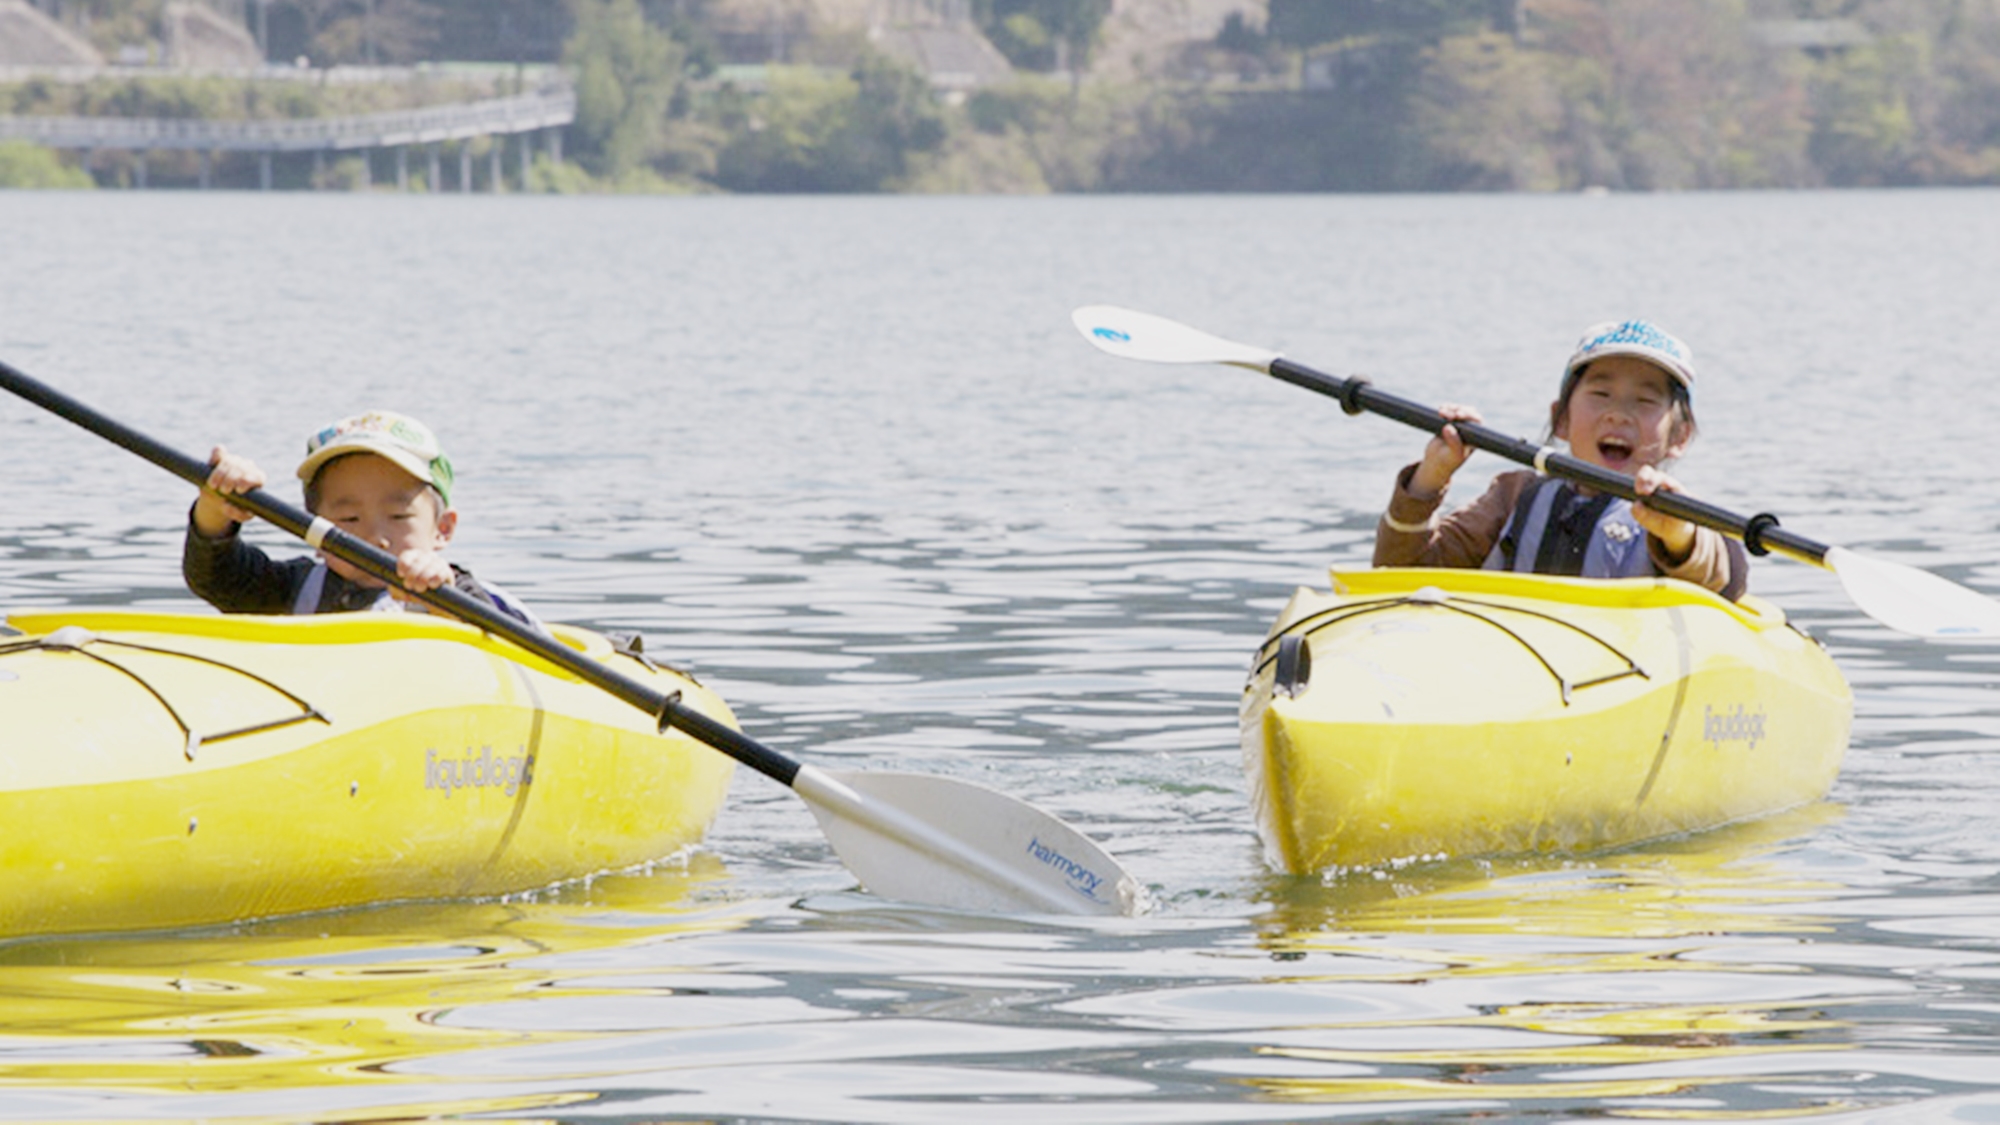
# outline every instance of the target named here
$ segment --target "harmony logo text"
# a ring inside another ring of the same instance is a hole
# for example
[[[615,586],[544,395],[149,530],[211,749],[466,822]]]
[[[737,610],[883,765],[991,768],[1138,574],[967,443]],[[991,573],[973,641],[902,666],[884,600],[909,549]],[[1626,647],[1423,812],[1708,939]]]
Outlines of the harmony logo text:
[[[1041,843],[1038,838],[1032,838],[1026,850],[1037,860],[1062,872],[1072,888],[1095,901],[1102,901],[1097,893],[1102,881],[1102,876],[1048,846]]]

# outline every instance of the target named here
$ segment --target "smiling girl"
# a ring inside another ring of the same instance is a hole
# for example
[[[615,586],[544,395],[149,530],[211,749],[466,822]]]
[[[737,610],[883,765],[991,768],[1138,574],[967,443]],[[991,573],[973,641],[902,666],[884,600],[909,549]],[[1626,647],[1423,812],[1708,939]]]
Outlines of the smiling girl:
[[[1735,600],[1747,584],[1747,556],[1732,540],[1646,506],[1524,470],[1500,474],[1474,503],[1441,517],[1437,514],[1452,477],[1472,452],[1449,424],[1427,446],[1422,460],[1400,472],[1389,506],[1378,525],[1374,563],[1378,566],[1472,567],[1603,578],[1668,576],[1701,585]],[[1551,405],[1551,434],[1568,443],[1573,457],[1631,476],[1641,497],[1681,488],[1661,467],[1681,455],[1696,433],[1691,398],[1694,376],[1689,348],[1653,323],[1635,320],[1594,326],[1585,335],[1568,362],[1559,396]],[[1452,421],[1480,422],[1477,410],[1449,404],[1439,412]]]

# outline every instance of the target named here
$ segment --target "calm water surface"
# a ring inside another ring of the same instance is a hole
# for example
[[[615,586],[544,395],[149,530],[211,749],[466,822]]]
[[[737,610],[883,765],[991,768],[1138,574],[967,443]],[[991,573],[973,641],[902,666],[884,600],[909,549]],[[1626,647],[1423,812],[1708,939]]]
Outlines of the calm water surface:
[[[1536,433],[1570,343],[1594,320],[1647,314],[1686,337],[1701,359],[1700,439],[1677,473],[1707,499],[2000,594],[2000,496],[1989,454],[2000,395],[2000,193],[1938,192],[1579,198],[669,199],[0,195],[0,357],[184,449],[223,443],[286,473],[305,434],[333,418],[378,404],[418,414],[441,431],[460,468],[458,557],[560,620],[632,630],[719,689],[753,735],[814,762],[954,774],[1016,793],[1092,832],[1152,887],[1159,908],[1142,919],[1065,923],[935,913],[861,895],[791,794],[747,770],[699,855],[514,900],[400,906],[181,934],[0,944],[0,1121],[469,1119],[1159,1122],[1619,1117],[2000,1121],[2000,650],[1922,645],[1874,626],[1821,571],[1770,560],[1754,583],[1832,648],[1858,694],[1854,744],[1831,802],[1756,824],[1612,855],[1436,865],[1318,880],[1273,875],[1252,831],[1235,741],[1235,702],[1248,655],[1292,588],[1365,561],[1375,513],[1421,436],[1237,369],[1124,365],[1087,349],[1066,321],[1071,306],[1105,301],[1158,312],[1428,401],[1477,402],[1499,428]],[[196,607],[177,577],[186,487],[130,455],[10,398],[0,403],[0,604]],[[1498,465],[1469,465],[1462,495]]]

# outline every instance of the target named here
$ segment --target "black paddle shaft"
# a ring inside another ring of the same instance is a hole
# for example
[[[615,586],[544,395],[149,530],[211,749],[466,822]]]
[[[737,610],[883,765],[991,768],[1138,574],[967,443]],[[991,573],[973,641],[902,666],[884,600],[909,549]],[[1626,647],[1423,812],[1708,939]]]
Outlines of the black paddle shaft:
[[[471,623],[614,695],[655,718],[663,731],[670,725],[791,788],[801,764],[680,703],[679,693],[666,694],[581,654],[547,634],[527,626],[485,602],[448,585],[429,591],[408,591],[413,596],[460,620]],[[211,471],[208,463],[175,450],[76,401],[0,361],[0,386],[19,396],[150,461],[198,487],[204,485]],[[395,558],[365,541],[321,520],[319,548],[400,589]],[[260,489],[229,497],[230,501],[309,543],[315,519]]]
[[[1633,478],[1474,423],[1450,421],[1435,410],[1379,390],[1363,378],[1339,378],[1281,357],[1271,361],[1267,373],[1288,383],[1337,399],[1348,414],[1370,412],[1437,435],[1447,425],[1454,426],[1465,444],[1629,500],[1639,501],[1656,510],[1740,539],[1753,554],[1763,555],[1775,550],[1821,567],[1830,547],[1781,529],[1776,516],[1764,513],[1746,518],[1677,492],[1658,491],[1644,498],[1637,493]]]

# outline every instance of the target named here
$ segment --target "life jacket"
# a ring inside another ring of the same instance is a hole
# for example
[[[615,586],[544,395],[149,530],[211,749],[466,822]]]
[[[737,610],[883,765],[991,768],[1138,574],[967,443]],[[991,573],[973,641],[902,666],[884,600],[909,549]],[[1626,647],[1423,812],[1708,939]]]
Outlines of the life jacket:
[[[1565,482],[1540,477],[1523,490],[1499,538],[1482,565],[1485,569],[1597,578],[1653,577],[1659,574],[1649,556],[1646,532],[1633,515],[1631,502],[1605,493],[1585,499]]]
[[[330,570],[324,561],[319,561],[308,574],[295,596],[290,612],[294,615],[311,615],[318,612]],[[486,594],[496,608],[536,630],[545,628],[531,610],[500,588],[480,581],[478,588]],[[387,588],[379,591],[366,609],[375,612],[430,612],[422,603],[407,602],[396,599]]]

